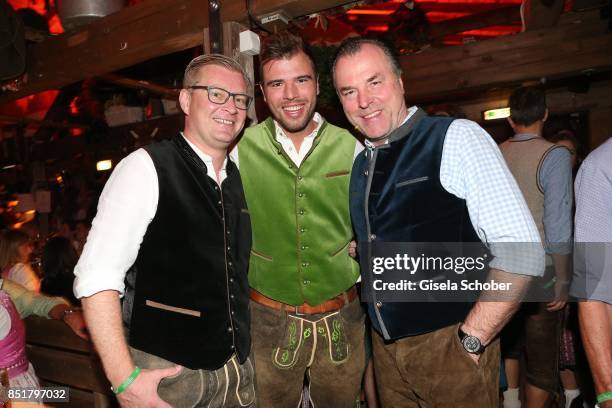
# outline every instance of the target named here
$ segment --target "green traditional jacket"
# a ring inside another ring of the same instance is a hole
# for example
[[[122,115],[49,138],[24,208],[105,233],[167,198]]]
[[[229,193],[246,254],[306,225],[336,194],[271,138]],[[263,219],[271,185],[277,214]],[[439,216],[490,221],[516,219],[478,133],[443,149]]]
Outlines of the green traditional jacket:
[[[249,267],[249,282],[251,287],[268,297],[290,305],[300,305],[306,302],[314,307],[336,296],[354,285],[359,274],[359,266],[348,254],[348,245],[353,237],[349,208],[349,182],[357,140],[347,130],[323,122],[308,154],[299,167],[289,158],[275,137],[275,126],[272,118],[246,130],[238,146],[240,171],[252,223],[253,241]]]

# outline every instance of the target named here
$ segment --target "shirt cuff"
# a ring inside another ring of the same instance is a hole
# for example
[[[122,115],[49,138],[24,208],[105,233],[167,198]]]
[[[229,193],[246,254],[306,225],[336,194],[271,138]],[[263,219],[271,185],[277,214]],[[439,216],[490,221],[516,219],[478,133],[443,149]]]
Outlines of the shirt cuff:
[[[545,261],[545,253],[542,247],[541,243],[522,243],[504,242],[502,243],[490,243],[490,250],[494,258],[489,265],[491,268],[501,270],[505,272],[538,277],[544,275]]]
[[[122,297],[124,293],[125,287],[123,278],[119,279],[111,276],[105,271],[88,271],[87,273],[88,277],[78,276],[75,279],[73,288],[75,296],[78,298],[88,297],[100,292],[107,290],[113,290],[119,292],[119,295]]]

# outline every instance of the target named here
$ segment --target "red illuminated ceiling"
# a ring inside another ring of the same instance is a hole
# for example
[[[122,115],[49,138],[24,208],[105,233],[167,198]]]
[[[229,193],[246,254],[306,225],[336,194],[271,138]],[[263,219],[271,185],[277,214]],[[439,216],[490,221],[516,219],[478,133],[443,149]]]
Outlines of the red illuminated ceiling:
[[[411,2],[402,0],[392,0],[358,7],[356,7],[346,12],[342,19],[351,25],[360,34],[375,34],[388,33],[393,27],[398,25],[398,19],[406,19],[412,13],[422,13],[425,17],[430,26],[442,23],[446,21],[471,16],[475,14],[513,6],[519,7],[522,0],[417,0],[413,2],[417,11],[410,10]],[[445,36],[441,42],[447,45],[454,45],[477,40],[516,33],[521,31],[521,24],[519,20],[509,25],[500,25],[470,30]]]
[[[55,4],[55,0],[48,0],[50,10],[46,10],[45,0],[8,0],[8,3],[16,10],[27,8],[30,8],[42,16],[47,20],[50,34],[60,34],[64,32],[62,25],[56,11]]]

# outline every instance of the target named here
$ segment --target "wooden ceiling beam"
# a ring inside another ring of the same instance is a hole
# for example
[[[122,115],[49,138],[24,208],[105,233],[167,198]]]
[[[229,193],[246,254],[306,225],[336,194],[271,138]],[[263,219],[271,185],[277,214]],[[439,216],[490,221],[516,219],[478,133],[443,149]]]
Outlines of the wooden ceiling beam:
[[[512,5],[488,11],[481,12],[467,16],[444,21],[440,23],[434,24],[430,27],[429,35],[432,40],[437,40],[449,35],[455,34],[460,32],[494,26],[505,25],[510,25],[521,21],[519,7]]]
[[[607,22],[599,19],[597,11],[589,13],[573,13],[565,18],[565,23],[551,28],[516,34],[460,46],[426,50],[420,54],[408,55],[400,57],[407,97],[412,103],[426,103],[448,99],[456,95],[474,94],[484,89],[517,85],[527,81],[538,81],[542,78],[554,79],[575,76],[589,70],[602,71],[612,70],[612,35],[607,26]]]
[[[162,96],[168,99],[178,99],[179,90],[177,89],[166,87],[146,81],[136,80],[110,73],[111,74],[105,74],[98,76],[101,80],[121,86],[134,89],[143,89]]]
[[[203,0],[147,0],[96,21],[76,32],[63,34],[33,45],[28,50],[27,82],[18,91],[1,95],[0,103],[8,102],[35,93],[50,89],[55,89],[87,78],[104,74],[134,65],[156,57],[176,52],[203,44],[203,31],[208,25],[208,2]],[[253,0],[251,4],[251,12],[254,17],[281,9],[291,17],[299,17],[351,2],[346,0]],[[220,0],[222,21],[235,21],[247,23],[245,1]]]

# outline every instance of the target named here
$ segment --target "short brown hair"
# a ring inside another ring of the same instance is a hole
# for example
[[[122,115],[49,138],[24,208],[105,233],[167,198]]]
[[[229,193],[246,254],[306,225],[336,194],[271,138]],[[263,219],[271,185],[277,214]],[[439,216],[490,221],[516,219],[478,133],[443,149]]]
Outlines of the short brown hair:
[[[301,52],[305,54],[310,62],[316,77],[317,73],[315,62],[310,50],[301,37],[295,35],[285,30],[264,39],[261,48],[259,74],[260,80],[263,80],[263,66],[272,60],[287,59]]]
[[[247,93],[252,94],[252,83],[245,70],[236,60],[221,54],[204,54],[193,59],[188,65],[185,70],[183,83],[183,87],[187,88],[196,84],[197,80],[197,75],[202,68],[209,65],[217,65],[241,74],[243,77],[247,86]]]
[[[514,90],[511,95],[508,102],[510,110],[510,117],[515,124],[523,126],[530,126],[536,122],[545,119],[547,106],[545,93],[542,88],[534,86],[525,86]]]

